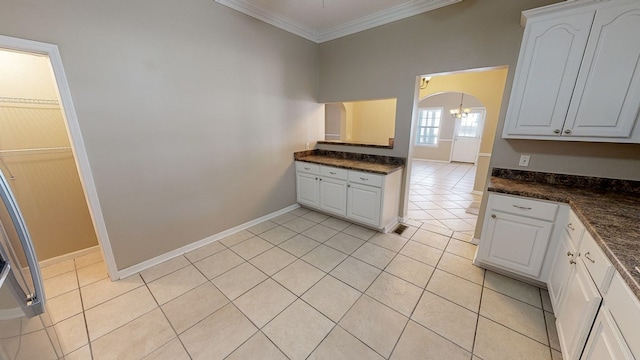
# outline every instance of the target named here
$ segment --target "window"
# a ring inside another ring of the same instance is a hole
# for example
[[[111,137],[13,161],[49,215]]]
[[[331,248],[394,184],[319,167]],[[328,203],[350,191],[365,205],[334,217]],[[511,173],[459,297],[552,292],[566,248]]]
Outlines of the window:
[[[457,137],[476,138],[480,136],[481,122],[483,115],[484,110],[477,110],[473,109],[465,118],[461,118],[457,133]]]
[[[419,115],[417,129],[416,145],[438,145],[439,129],[442,112],[442,108],[423,108],[419,110]]]

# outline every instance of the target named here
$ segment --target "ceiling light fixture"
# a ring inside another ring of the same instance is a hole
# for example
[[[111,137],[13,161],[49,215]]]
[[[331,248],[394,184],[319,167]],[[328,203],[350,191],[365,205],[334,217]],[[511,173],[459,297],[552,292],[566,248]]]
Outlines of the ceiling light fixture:
[[[429,77],[423,77],[421,80],[420,89],[423,90],[427,87],[431,78]]]
[[[463,103],[464,93],[462,93],[461,100],[459,108],[449,110],[452,117],[458,119],[462,118],[466,118],[471,111],[471,109],[467,108],[463,108]]]

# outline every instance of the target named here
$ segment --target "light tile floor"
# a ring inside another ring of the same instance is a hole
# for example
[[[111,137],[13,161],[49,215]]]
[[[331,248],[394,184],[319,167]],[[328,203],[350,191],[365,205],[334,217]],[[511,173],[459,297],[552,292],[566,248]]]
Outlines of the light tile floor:
[[[470,194],[476,167],[463,164],[445,164],[416,161],[411,179],[409,228],[401,235],[379,233],[326,215],[300,208],[117,282],[110,281],[99,253],[43,268],[49,310],[66,359],[480,359],[561,359],[548,293],[538,288],[474,266],[470,263],[476,248],[470,242],[477,217],[464,212],[469,203],[479,200],[479,196]]]

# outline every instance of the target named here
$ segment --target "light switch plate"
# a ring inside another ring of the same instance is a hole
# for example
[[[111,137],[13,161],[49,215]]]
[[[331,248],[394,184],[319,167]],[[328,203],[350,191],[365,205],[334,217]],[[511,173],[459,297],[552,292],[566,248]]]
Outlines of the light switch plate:
[[[531,155],[521,155],[519,163],[519,166],[527,167],[529,166],[530,156]]]

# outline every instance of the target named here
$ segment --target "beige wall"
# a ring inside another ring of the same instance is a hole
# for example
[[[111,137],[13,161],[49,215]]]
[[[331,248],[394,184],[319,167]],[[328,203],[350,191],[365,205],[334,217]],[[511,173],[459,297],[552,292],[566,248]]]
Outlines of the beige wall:
[[[46,56],[26,54],[17,52],[7,51],[0,51],[0,97],[29,98],[38,99],[57,100],[58,96],[56,87],[52,77],[52,73],[48,58]]]
[[[14,179],[8,181],[18,201],[38,257],[41,261],[98,245],[97,240],[71,150],[19,153],[0,153],[3,162],[0,169],[8,180],[12,174]],[[61,109],[55,105],[39,105],[10,102],[0,102],[0,151],[23,149],[63,147],[70,147]],[[41,99],[57,99],[57,93],[47,58],[20,53],[0,51],[0,96],[14,98]]]
[[[411,119],[414,111],[416,76],[468,69],[505,65],[509,67],[503,101],[496,129],[497,135],[493,149],[480,151],[492,153],[491,166],[517,168],[520,153],[532,154],[529,170],[640,180],[640,145],[559,142],[549,141],[503,140],[500,136],[502,129],[523,31],[519,24],[521,11],[557,2],[556,0],[506,0],[478,1],[468,0],[430,12],[329,42],[320,45],[321,77],[319,100],[325,102],[362,98],[398,97],[395,149],[366,149],[368,153],[407,157],[409,148]],[[349,151],[343,147],[322,144],[322,148],[334,148]]]
[[[318,46],[310,42],[208,0],[168,1],[84,1],[44,2],[29,0],[5,0],[0,13],[0,34],[53,43],[59,47],[89,158],[117,267],[122,269],[286,207],[295,204],[295,182],[292,152],[305,149],[307,141],[312,147],[324,134],[324,109],[317,103],[318,71]]]
[[[409,145],[412,138],[411,130],[412,118],[417,108],[417,77],[421,75],[507,65],[511,74],[516,63],[523,31],[520,25],[520,17],[523,10],[550,4],[557,0],[530,0],[514,1],[508,0],[478,1],[469,0],[329,42],[320,45],[320,75],[321,79],[319,97],[320,102],[342,101],[361,98],[397,98],[395,141],[394,149],[362,149],[366,153],[405,157],[409,157]],[[331,145],[319,145],[320,148],[350,151],[347,147]]]
[[[353,102],[352,105],[353,118],[352,141],[373,144],[388,144],[390,138],[394,138],[394,132],[396,109],[396,99],[381,99],[383,100],[363,101]]]
[[[440,134],[437,145],[433,146],[421,145],[414,145],[412,158],[430,160],[450,162],[451,158],[452,140],[454,135],[455,125],[455,121],[450,115],[449,110],[460,107],[461,93],[449,92],[433,95],[428,95],[419,102],[418,108],[443,108],[440,130]],[[464,98],[463,107],[467,108],[474,107],[484,107],[483,103],[467,93]]]

